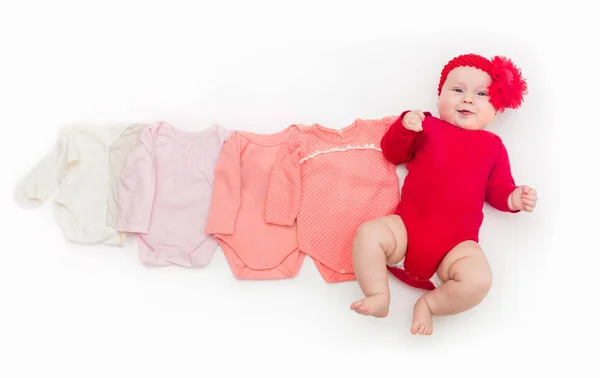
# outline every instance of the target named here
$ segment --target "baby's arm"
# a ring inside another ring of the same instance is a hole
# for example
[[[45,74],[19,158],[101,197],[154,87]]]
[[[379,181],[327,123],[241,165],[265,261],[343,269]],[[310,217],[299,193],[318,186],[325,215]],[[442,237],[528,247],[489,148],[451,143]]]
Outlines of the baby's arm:
[[[488,181],[486,191],[486,201],[493,207],[498,210],[506,212],[511,212],[515,213],[519,211],[510,207],[510,195],[517,189],[511,171],[509,159],[507,151],[503,143],[500,141],[498,156]]]
[[[406,127],[403,122],[403,119],[409,111],[404,111],[390,127],[381,140],[381,146],[384,157],[390,162],[396,165],[404,164],[411,160],[416,150],[416,145],[415,141],[419,131],[411,130]],[[432,115],[427,112],[423,115]]]

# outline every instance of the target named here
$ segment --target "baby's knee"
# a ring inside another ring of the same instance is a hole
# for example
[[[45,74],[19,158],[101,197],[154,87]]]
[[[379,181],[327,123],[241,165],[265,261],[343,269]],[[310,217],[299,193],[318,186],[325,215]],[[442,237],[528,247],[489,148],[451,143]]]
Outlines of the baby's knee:
[[[389,239],[394,238],[394,235],[385,219],[383,218],[378,218],[366,222],[360,225],[357,229],[355,235],[355,239],[382,242]]]
[[[371,250],[382,244],[385,240],[387,236],[385,234],[385,225],[381,222],[376,219],[364,223],[359,226],[356,231],[353,243],[353,249],[358,250]]]
[[[466,281],[464,286],[468,296],[474,300],[478,302],[482,301],[487,295],[491,289],[492,285],[492,275],[490,271],[485,269],[472,274]]]
[[[406,250],[406,238],[402,238],[398,233],[393,231],[395,226],[389,217],[382,217],[364,223],[359,226],[356,232],[353,246],[355,250],[382,250],[386,257],[387,263],[398,263],[402,258]]]
[[[371,220],[361,224],[357,229],[355,233],[354,242],[357,243],[363,243],[367,241],[373,241],[381,237],[381,232],[382,224],[376,218],[375,220]]]

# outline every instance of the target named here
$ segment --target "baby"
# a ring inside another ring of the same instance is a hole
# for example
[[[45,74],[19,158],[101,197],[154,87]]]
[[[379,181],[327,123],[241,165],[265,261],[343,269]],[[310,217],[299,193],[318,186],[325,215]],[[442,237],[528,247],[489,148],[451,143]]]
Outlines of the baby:
[[[482,223],[484,201],[499,211],[515,213],[522,211],[532,212],[537,202],[536,190],[528,186],[516,186],[512,176],[506,147],[498,136],[484,129],[493,121],[497,113],[509,108],[518,109],[528,88],[518,68],[506,57],[495,57],[490,60],[476,54],[465,54],[453,59],[443,67],[438,88],[438,104],[439,118],[417,110],[403,112],[391,126],[380,142],[385,159],[397,165],[406,163],[407,173],[402,189],[401,199],[394,214],[366,222],[358,228],[353,243],[353,261],[356,277],[365,298],[353,303],[350,308],[361,314],[382,317],[388,316],[390,299],[387,275],[388,270],[404,283],[428,291],[415,303],[411,333],[429,335],[433,332],[433,316],[457,314],[472,308],[481,302],[490,290],[492,275],[485,255],[479,244],[479,230]]]

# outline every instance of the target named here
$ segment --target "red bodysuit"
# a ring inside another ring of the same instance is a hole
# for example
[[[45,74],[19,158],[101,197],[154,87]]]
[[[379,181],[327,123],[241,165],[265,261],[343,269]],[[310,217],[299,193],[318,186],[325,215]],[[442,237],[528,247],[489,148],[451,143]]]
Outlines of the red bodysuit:
[[[462,129],[427,113],[422,123],[423,131],[417,132],[406,129],[402,124],[402,118],[408,112],[403,112],[382,138],[381,147],[385,158],[396,165],[406,163],[407,174],[402,188],[401,199],[395,212],[402,218],[407,230],[408,246],[402,268],[388,267],[389,271],[407,285],[432,291],[435,287],[431,280],[444,256],[459,243],[468,240],[478,241],[480,227],[483,221],[483,211],[484,201],[500,211],[511,212],[508,206],[509,195],[517,188],[512,177],[506,148],[498,136],[488,131]]]

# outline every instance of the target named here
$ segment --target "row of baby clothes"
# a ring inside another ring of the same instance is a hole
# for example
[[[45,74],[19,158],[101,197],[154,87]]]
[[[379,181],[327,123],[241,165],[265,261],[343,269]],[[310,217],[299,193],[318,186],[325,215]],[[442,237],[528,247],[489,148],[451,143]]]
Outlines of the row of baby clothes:
[[[350,126],[339,130],[331,129],[315,124],[309,126],[293,125],[276,134],[260,135],[236,130],[223,147],[216,169],[213,196],[206,231],[218,240],[236,277],[241,278],[272,279],[296,276],[306,254],[312,258],[324,280],[329,283],[355,280],[352,263],[352,242],[358,226],[367,221],[393,213],[399,199],[399,188],[396,167],[383,157],[379,144],[384,134],[397,117],[387,117],[380,120],[356,120]]]
[[[61,129],[55,148],[30,171],[17,186],[16,199],[24,207],[39,206],[56,188],[59,192],[53,204],[60,225],[69,241],[85,243],[100,243],[123,246],[129,234],[135,236],[139,258],[142,263],[156,266],[175,265],[193,268],[207,266],[219,245],[235,278],[259,280],[292,278],[298,274],[306,256],[311,256],[325,282],[341,282],[355,279],[352,264],[352,241],[359,225],[369,220],[393,213],[399,199],[397,168],[383,157],[380,146],[381,138],[397,117],[388,117],[378,120],[357,120],[343,130],[329,129],[318,124],[308,125],[293,124],[278,132],[262,134],[239,130],[232,131],[216,124],[201,131],[185,131],[165,122],[118,125],[77,125]]]
[[[55,145],[18,183],[15,190],[15,202],[26,208],[40,207],[53,192],[58,192],[52,203],[58,222],[67,240],[79,243],[124,246],[129,235],[135,235],[140,260],[150,265],[204,266],[209,262],[218,244],[214,238],[203,231],[208,214],[214,177],[214,170],[220,150],[231,132],[217,124],[198,133],[180,130],[165,122],[148,124],[129,124],[115,125],[77,124],[61,128]]]

